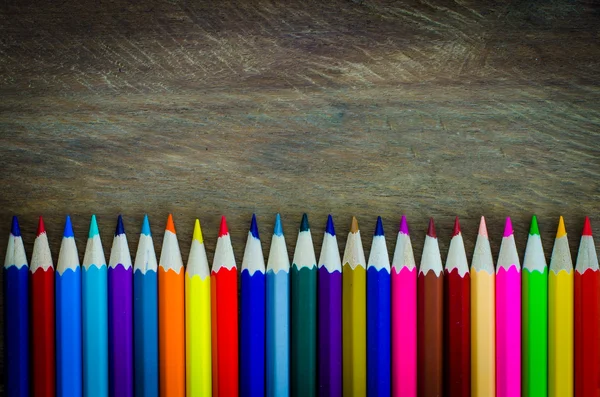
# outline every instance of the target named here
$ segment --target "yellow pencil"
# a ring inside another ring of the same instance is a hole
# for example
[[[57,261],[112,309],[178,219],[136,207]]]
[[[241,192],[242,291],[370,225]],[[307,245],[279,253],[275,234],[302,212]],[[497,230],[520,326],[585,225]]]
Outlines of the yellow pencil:
[[[496,391],[495,354],[495,271],[485,221],[482,216],[471,266],[471,389],[471,397],[483,397],[494,396]]]
[[[568,397],[573,396],[573,346],[574,342],[573,335],[574,314],[573,309],[574,305],[573,296],[573,267],[563,217],[560,216],[557,233],[550,263],[549,282],[548,289],[549,293],[548,316],[548,350],[549,356],[548,389],[550,397]]]
[[[186,335],[186,393],[187,397],[198,396],[211,396],[212,392],[211,365],[211,300],[209,267],[202,236],[199,220],[196,220],[193,234],[193,238],[186,269],[185,282],[185,313]]]
[[[343,334],[342,338],[343,351],[342,355],[343,381],[343,396],[362,397],[366,396],[366,271],[365,258],[357,221],[353,216],[350,232],[348,237],[343,259],[342,278],[342,310]]]

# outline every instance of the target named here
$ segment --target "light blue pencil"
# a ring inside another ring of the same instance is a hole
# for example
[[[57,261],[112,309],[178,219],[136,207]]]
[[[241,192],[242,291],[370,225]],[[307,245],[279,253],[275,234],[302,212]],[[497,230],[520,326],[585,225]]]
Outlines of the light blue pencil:
[[[57,265],[55,293],[56,297],[56,389],[57,397],[77,397],[82,395],[82,328],[81,305],[81,275],[79,259],[70,217],[67,216]]]
[[[290,281],[289,274],[290,264],[281,222],[280,215],[277,214],[268,260],[266,280],[267,289],[266,304],[266,364],[267,368],[266,381],[267,397],[289,397],[290,377],[289,357],[290,349],[290,306],[289,295]]]
[[[158,387],[158,338],[157,275],[157,263],[149,221],[146,215],[143,221],[141,233],[134,265],[134,376],[135,380],[134,393],[136,397],[158,397],[159,392]]]
[[[83,262],[82,277],[82,310],[83,348],[83,395],[89,397],[103,397],[108,396],[108,338],[107,333],[108,329],[107,316],[107,266],[95,215],[92,215],[90,223],[89,234]]]

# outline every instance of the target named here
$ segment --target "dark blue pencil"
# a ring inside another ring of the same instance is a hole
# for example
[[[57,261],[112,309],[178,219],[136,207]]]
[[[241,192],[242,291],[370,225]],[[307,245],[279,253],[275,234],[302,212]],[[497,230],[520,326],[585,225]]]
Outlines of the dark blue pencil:
[[[391,326],[390,317],[390,303],[391,299],[390,284],[390,264],[381,217],[378,217],[370,253],[367,269],[367,389],[371,397],[384,396],[390,396],[391,387],[390,376],[391,372],[390,351]]]
[[[29,305],[29,270],[17,217],[13,217],[11,230],[6,255],[4,270],[4,338],[5,392],[7,396],[29,396],[29,315],[28,311]]]

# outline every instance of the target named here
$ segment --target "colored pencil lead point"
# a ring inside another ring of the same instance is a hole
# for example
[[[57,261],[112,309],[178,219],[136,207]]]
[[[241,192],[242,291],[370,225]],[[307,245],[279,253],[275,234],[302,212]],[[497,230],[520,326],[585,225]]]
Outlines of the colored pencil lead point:
[[[96,216],[93,214],[91,217],[89,230],[88,235],[89,238],[93,238],[94,236],[99,234],[99,231],[97,223]]]
[[[374,236],[384,236],[384,231],[381,217],[379,216],[378,215],[376,226],[374,233]]]
[[[256,217],[254,213],[252,216],[250,231],[253,237],[260,240],[257,224]]]
[[[511,220],[510,217],[507,217],[506,219],[504,233],[503,237],[508,237],[512,235],[514,233]]]
[[[326,226],[326,233],[331,234],[329,235],[335,236],[335,230],[332,216],[329,213]]]
[[[196,219],[195,222],[193,234],[193,240],[195,240],[201,243],[203,243],[203,237],[201,229],[201,227],[199,219]]]
[[[278,236],[282,236],[283,235],[283,231],[280,214],[278,213],[277,212],[274,228],[274,234]]]
[[[358,226],[358,222],[356,218],[356,217],[353,216],[350,230],[351,233],[357,233],[359,230]]]
[[[63,237],[74,237],[74,234],[72,226],[71,219],[69,215],[67,215],[66,218],[63,235]],[[18,228],[18,223],[17,226]]]
[[[228,229],[225,216],[222,216],[220,226],[218,238],[224,236],[228,234]]]
[[[40,236],[41,234],[46,232],[44,222],[42,216],[39,217],[37,232],[36,231],[36,236]]]
[[[556,238],[559,238],[564,236],[567,234],[566,229],[564,224],[564,220],[562,216],[559,217],[559,222],[556,235]]]
[[[459,221],[458,215],[457,217],[456,215],[455,219],[453,231],[452,237],[456,236],[461,233]]]
[[[540,234],[537,221],[537,218],[534,214],[532,217],[529,234],[532,235],[540,235]]]
[[[19,225],[18,221],[17,216],[13,216],[12,221],[11,234],[14,236],[21,236],[20,228]]]
[[[481,235],[487,238],[488,236],[487,230],[486,223],[484,216],[482,216],[480,221],[479,230],[479,235]]]
[[[141,233],[142,234],[149,236],[151,236],[151,231],[149,221],[147,214],[145,214],[144,217],[142,226]]]
[[[405,215],[402,215],[400,224],[399,231],[403,234],[409,235],[409,230],[406,217]]]
[[[427,234],[430,237],[437,238],[434,222],[433,218],[430,218]]]
[[[176,234],[176,232],[172,215],[173,214],[169,214],[168,217],[166,227],[166,229],[174,234]]]
[[[584,225],[582,233],[582,235],[588,236],[592,236],[592,230],[590,221],[589,217],[586,216],[585,218]]]
[[[300,232],[307,231],[309,231],[309,228],[308,217],[306,213],[304,213],[302,217],[300,228]]]
[[[118,217],[117,224],[115,232],[115,236],[122,235],[120,234],[125,234],[124,226],[123,224],[122,215],[119,215]]]

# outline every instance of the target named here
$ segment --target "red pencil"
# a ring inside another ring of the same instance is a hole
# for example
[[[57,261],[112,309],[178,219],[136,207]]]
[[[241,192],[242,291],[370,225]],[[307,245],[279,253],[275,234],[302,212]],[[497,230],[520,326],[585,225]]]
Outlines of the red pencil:
[[[575,397],[600,396],[600,272],[589,218],[586,216],[583,230],[577,259],[574,280],[574,333],[575,349],[574,354],[575,366],[574,370],[575,376]]]
[[[238,372],[238,307],[237,268],[225,217],[222,217],[218,240],[216,246],[211,276],[212,334],[212,363],[213,397],[234,397],[238,396],[239,377]]]
[[[470,276],[464,244],[460,229],[458,217],[456,217],[451,241],[447,257],[444,279],[444,313],[445,327],[444,334],[445,338],[444,345],[445,350],[444,375],[444,381],[445,395],[455,397],[467,397],[471,396],[470,360]]]
[[[42,396],[51,397],[55,395],[55,353],[54,288],[54,267],[46,233],[42,217],[40,217],[32,257],[30,269],[31,275],[31,338],[32,392],[32,396]]]

